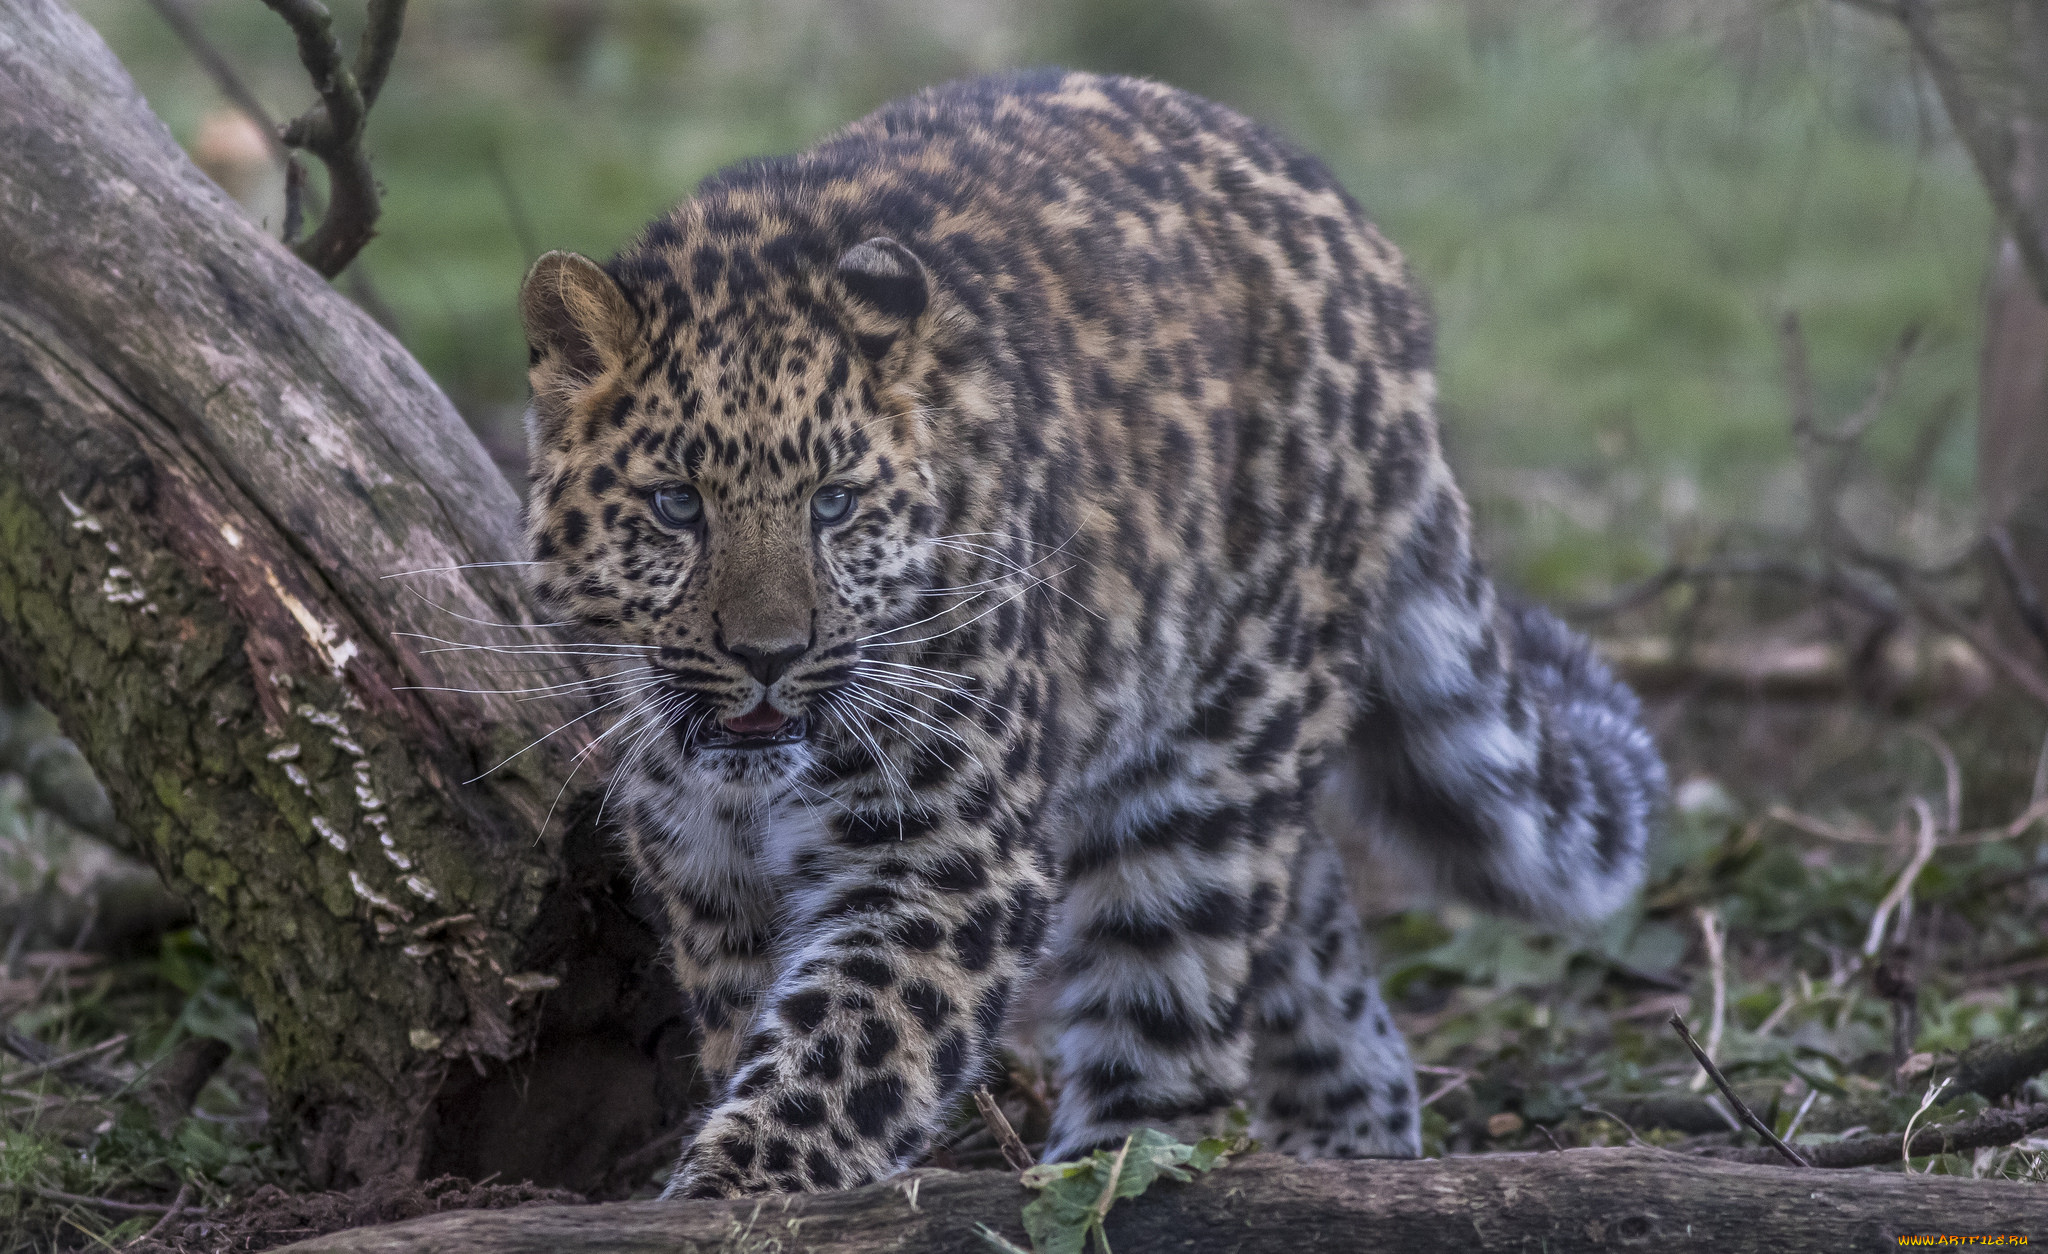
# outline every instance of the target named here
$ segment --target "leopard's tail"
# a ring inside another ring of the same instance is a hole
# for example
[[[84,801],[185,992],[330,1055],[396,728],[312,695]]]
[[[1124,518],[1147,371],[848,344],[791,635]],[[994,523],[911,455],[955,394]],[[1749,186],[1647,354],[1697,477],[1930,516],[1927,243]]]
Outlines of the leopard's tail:
[[[1482,906],[1559,926],[1595,921],[1618,909],[1640,884],[1650,829],[1665,801],[1666,774],[1634,694],[1595,656],[1588,642],[1541,607],[1503,602],[1470,553],[1465,503],[1443,481],[1392,564],[1367,686],[1368,705],[1350,737],[1365,822],[1410,848],[1444,887]]]

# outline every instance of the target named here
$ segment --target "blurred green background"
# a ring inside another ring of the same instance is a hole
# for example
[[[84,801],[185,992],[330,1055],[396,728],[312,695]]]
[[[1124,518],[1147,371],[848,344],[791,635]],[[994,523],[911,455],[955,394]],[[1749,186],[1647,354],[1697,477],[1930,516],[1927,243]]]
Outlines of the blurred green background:
[[[1892,29],[1827,0],[1297,0],[1261,4],[1192,0],[414,0],[396,66],[370,123],[369,147],[387,193],[380,235],[357,262],[372,303],[517,474],[524,382],[514,294],[532,250],[565,247],[604,257],[721,164],[803,146],[892,97],[940,80],[1020,64],[1052,63],[1157,76],[1227,102],[1281,129],[1326,160],[1413,262],[1438,308],[1445,426],[1496,561],[1515,582],[1556,599],[1594,596],[1703,536],[1797,528],[1803,508],[1790,450],[1776,323],[1787,310],[1804,316],[1825,414],[1852,409],[1904,326],[1923,327],[1923,346],[1871,444],[1879,474],[1907,491],[1936,539],[1968,524],[1980,296],[1992,241],[1986,198]],[[81,5],[188,148],[232,114],[217,88],[144,0],[85,0]],[[198,19],[277,117],[294,116],[312,99],[285,25],[254,0],[198,0]],[[256,213],[278,223],[280,183],[245,192]],[[336,19],[352,35],[361,7],[343,0]]]

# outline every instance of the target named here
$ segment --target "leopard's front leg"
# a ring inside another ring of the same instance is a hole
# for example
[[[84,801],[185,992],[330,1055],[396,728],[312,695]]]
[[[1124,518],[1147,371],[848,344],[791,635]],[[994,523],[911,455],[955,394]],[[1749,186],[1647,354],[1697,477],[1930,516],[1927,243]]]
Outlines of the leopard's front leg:
[[[774,974],[773,951],[777,932],[776,897],[745,826],[704,809],[677,823],[660,805],[661,795],[636,783],[624,826],[629,854],[647,881],[657,886],[667,914],[669,956],[686,1012],[699,1035],[699,1063],[715,1087],[726,1084],[732,1074],[740,1040]]]
[[[951,812],[935,815],[841,814],[829,825],[833,846],[812,860],[812,880],[795,897],[787,955],[738,1051],[737,1069],[724,1098],[679,1163],[666,1196],[710,1197],[850,1187],[890,1175],[920,1155],[954,1099],[980,1076],[1004,1022],[1014,990],[1042,934],[1048,888],[1015,819]]]

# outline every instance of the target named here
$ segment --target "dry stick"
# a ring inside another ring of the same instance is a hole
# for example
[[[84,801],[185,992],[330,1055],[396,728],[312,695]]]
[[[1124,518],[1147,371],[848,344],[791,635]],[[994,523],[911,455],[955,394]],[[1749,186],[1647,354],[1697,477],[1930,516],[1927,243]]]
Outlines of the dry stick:
[[[1643,1141],[1631,1124],[1620,1116],[1595,1105],[1588,1104],[1581,1107],[1583,1111],[1589,1112],[1610,1120],[1622,1127],[1633,1144],[1648,1146],[1647,1142]]]
[[[1786,1137],[1788,1141],[1795,1135],[1820,1094],[1820,1090],[1810,1088],[1805,1098],[1797,1110],[1787,1128]]]
[[[10,1084],[18,1084],[54,1072],[60,1074],[124,1044],[129,1038],[127,1033],[121,1033],[95,1045],[69,1054],[51,1057],[47,1046],[28,1038],[17,1038],[18,1034],[10,1031],[4,1044],[8,1051],[35,1064],[26,1070],[6,1077]],[[79,1077],[86,1087],[104,1089],[98,1078]],[[38,1048],[42,1055],[21,1046],[24,1039]],[[106,1076],[118,1087],[123,1083],[116,1077]]]
[[[1701,906],[1694,911],[1702,933],[1709,960],[1712,996],[1706,1054],[1710,1060],[1718,1053],[1725,1022],[1726,994],[1725,947],[1717,911]],[[1704,1071],[1695,1076],[1688,1088],[1697,1092],[1706,1085],[1708,1077]]]
[[[118,1213],[149,1214],[168,1214],[171,1208],[162,1204],[124,1202],[112,1199],[80,1195],[35,1185],[16,1185],[35,1195],[49,1200],[94,1206]],[[195,1213],[200,1213],[201,1208],[189,1208]]]
[[[1893,911],[1907,901],[1914,883],[1931,858],[1935,848],[1935,822],[1930,808],[1924,799],[1916,796],[1911,802],[1918,826],[1915,852],[1897,880],[1879,904],[1873,915],[1862,952],[1865,958],[1874,957],[1882,946],[1887,924]]]
[[[487,165],[515,239],[523,254],[523,264],[531,264],[541,253],[538,234],[533,228],[515,183],[505,165],[500,147],[494,141],[486,146]]]
[[[973,1095],[976,1106],[997,1142],[1006,1161],[1012,1169],[1022,1173],[1036,1163],[1022,1140],[1009,1122],[986,1085],[976,1087]]]
[[[1693,1037],[1682,1016],[1674,1013],[1669,1022],[1690,1050],[1726,1099],[1734,1108],[1745,1123],[1790,1162],[1801,1167],[1810,1167],[1810,1163],[1766,1126],[1742,1100],[1712,1060]]]
[[[1419,1108],[1425,1109],[1454,1090],[1468,1083],[1473,1077],[1473,1073],[1452,1068],[1435,1068],[1417,1066],[1416,1071],[1447,1075],[1451,1077],[1420,1101]]]
[[[191,1181],[183,1180],[168,1209],[147,1231],[129,1244],[139,1244],[155,1237],[182,1210],[191,1190]]]
[[[1929,589],[1922,572],[1906,563],[1863,546],[1842,516],[1840,502],[1856,440],[1881,408],[1917,338],[1917,329],[1909,328],[1901,337],[1864,406],[1836,431],[1822,431],[1817,424],[1815,398],[1804,337],[1797,314],[1787,313],[1781,325],[1795,446],[1813,503],[1812,533],[1832,574],[1842,583],[1850,569],[1882,583],[1918,615],[1961,637],[2037,701],[2048,705],[2048,676],[2009,649],[1983,624],[1972,621]]]
[[[1096,1234],[1106,1254],[1109,1247],[1101,1228],[1108,1212],[1116,1200],[1116,1191],[1135,1133],[1127,1136],[1119,1148],[1111,1165],[1107,1182],[1099,1198],[1091,1209],[1094,1218]]]

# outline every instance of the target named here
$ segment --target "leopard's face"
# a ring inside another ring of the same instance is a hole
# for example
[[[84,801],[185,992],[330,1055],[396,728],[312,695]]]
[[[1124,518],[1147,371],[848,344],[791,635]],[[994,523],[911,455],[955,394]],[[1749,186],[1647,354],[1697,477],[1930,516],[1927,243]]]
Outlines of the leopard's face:
[[[880,362],[892,344],[859,337],[869,309],[846,268],[785,276],[736,295],[725,282],[690,291],[642,265],[648,283],[620,285],[586,260],[551,253],[528,280],[525,298],[533,356],[532,487],[528,527],[536,574],[532,584],[544,614],[577,625],[615,677],[596,692],[671,744],[664,756],[728,783],[775,786],[859,730],[863,652],[899,640],[925,604],[938,511],[916,405],[888,387]],[[868,264],[923,285],[922,271],[906,251],[866,244]]]

